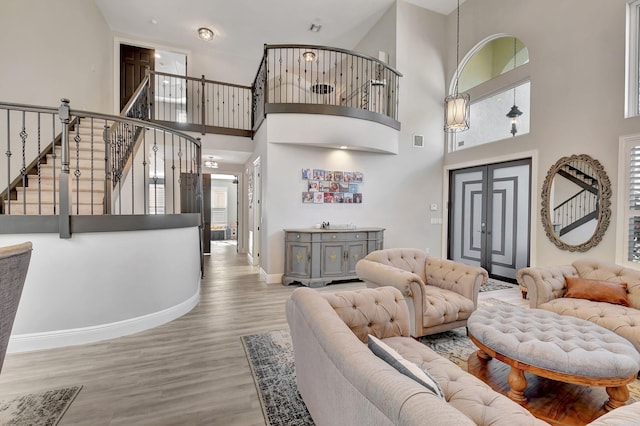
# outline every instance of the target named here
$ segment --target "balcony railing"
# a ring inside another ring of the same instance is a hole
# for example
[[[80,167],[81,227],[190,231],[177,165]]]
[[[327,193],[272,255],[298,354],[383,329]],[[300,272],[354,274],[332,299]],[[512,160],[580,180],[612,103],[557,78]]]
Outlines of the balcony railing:
[[[259,127],[266,114],[282,112],[295,112],[340,115],[377,121],[397,129],[401,126],[398,120],[398,98],[400,73],[376,58],[350,51],[336,48],[308,45],[265,45],[263,58],[253,84],[253,131]]]
[[[239,136],[251,136],[251,87],[238,85],[205,79],[205,76],[197,78],[150,71],[148,85],[149,119],[154,122],[188,131],[224,134]]]
[[[142,120],[70,109],[68,101],[64,101],[59,108],[0,103],[0,149],[6,155],[2,165],[3,175],[0,179],[0,218],[10,216],[58,215],[62,224],[68,216],[174,214],[202,212],[200,174],[201,149],[199,140],[169,128]],[[69,234],[70,230],[61,228],[61,236]]]

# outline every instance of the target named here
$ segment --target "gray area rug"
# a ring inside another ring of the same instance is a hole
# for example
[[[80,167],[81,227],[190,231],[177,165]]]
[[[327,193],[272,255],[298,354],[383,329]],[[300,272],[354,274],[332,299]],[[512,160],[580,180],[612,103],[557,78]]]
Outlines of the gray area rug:
[[[298,392],[295,377],[294,359],[290,335],[288,329],[269,332],[241,337],[249,362],[260,399],[266,423],[270,426],[292,426],[315,425],[302,399]]]
[[[504,282],[500,282],[493,280],[489,279],[485,284],[481,286],[479,292],[483,292],[506,289],[511,289],[517,287],[515,286],[517,285]]]
[[[40,393],[26,395],[17,397],[9,401],[4,401],[0,402],[0,425],[33,426],[56,426],[83,386],[75,386],[64,388],[44,391]]]
[[[303,401],[297,390],[295,379],[294,359],[292,351],[292,346],[288,330],[280,330],[247,336],[241,336],[253,374],[265,417],[266,425],[271,426],[293,426],[314,425]],[[478,349],[466,335],[466,331],[463,327],[445,332],[420,338],[419,341],[467,371],[467,358]],[[640,402],[640,379],[628,385],[630,396]],[[501,303],[507,303],[494,299],[489,299]]]

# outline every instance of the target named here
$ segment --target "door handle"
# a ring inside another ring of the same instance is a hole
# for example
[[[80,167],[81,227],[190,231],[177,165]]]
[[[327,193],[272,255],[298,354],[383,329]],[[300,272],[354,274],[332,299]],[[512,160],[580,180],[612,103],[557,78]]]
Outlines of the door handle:
[[[483,223],[481,223],[481,231],[479,231],[483,234],[485,234],[486,230],[486,225],[483,221]]]

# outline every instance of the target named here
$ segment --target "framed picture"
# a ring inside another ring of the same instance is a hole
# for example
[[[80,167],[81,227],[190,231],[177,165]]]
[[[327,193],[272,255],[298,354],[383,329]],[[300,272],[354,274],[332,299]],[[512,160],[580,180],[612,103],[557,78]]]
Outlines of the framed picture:
[[[302,202],[305,203],[313,203],[314,201],[314,193],[310,192],[303,192],[302,195]]]
[[[328,181],[332,181],[333,179],[333,172],[331,171],[325,171],[325,174],[324,179]]]
[[[329,192],[339,192],[339,190],[340,186],[338,182],[331,182],[330,184],[330,188]]]
[[[319,191],[324,192],[329,192],[330,190],[330,188],[331,182],[327,180],[321,180],[323,181],[319,181]]]
[[[333,178],[332,180],[336,182],[339,182],[344,180],[343,173],[342,171],[334,171],[333,174]]]
[[[316,204],[324,203],[324,192],[315,192],[317,193],[313,193],[314,199],[313,197],[313,202]]]
[[[357,193],[353,194],[353,199],[354,203],[358,203],[356,204],[362,203],[362,193]]]
[[[309,180],[308,183],[308,191],[311,192],[317,192],[319,189],[319,182],[315,180]]]
[[[343,193],[344,203],[352,203],[354,202],[353,198],[354,194],[352,193]]]
[[[356,183],[349,183],[349,188],[348,192],[353,193],[358,193],[359,185]]]
[[[325,180],[325,170],[321,169],[313,169],[313,179],[316,180]]]
[[[333,196],[333,202],[336,203],[343,203],[344,201],[343,193],[338,192],[332,194]]]
[[[324,203],[333,203],[334,201],[333,193],[329,192],[325,192],[324,195]]]
[[[301,175],[303,180],[307,180],[312,178],[311,170],[309,169],[302,169],[302,173]]]
[[[354,179],[354,173],[352,172],[346,172],[346,170],[343,174],[344,180],[346,182],[352,182]]]
[[[356,182],[363,182],[363,174],[360,172],[354,172],[353,175],[353,181]]]
[[[345,192],[349,192],[349,183],[345,182],[340,182],[339,185],[339,191],[345,193]]]

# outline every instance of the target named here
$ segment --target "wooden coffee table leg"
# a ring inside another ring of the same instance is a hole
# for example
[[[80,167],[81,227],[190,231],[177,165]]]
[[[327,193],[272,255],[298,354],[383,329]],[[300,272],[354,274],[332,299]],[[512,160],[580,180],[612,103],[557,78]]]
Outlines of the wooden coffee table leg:
[[[527,382],[523,371],[515,367],[511,367],[511,369],[508,378],[508,382],[510,386],[510,389],[507,394],[508,397],[518,403],[523,404],[527,402],[524,392],[527,386]]]
[[[478,350],[476,353],[477,357],[483,360],[491,360],[492,358],[490,355],[485,352],[481,350]]]
[[[606,391],[610,398],[605,404],[604,407],[605,411],[610,411],[614,409],[619,407],[624,406],[629,398],[629,391],[626,385],[616,387],[607,387]]]

